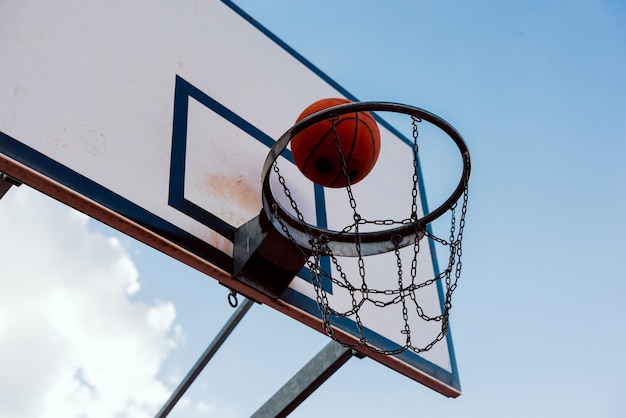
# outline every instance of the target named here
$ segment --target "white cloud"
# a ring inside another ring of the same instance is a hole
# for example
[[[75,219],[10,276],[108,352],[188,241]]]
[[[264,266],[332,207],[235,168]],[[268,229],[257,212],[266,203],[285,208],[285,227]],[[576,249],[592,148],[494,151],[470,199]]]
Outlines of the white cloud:
[[[156,377],[163,360],[175,346],[181,333],[180,327],[174,324],[176,313],[174,305],[166,301],[157,301],[150,305],[130,301],[129,296],[139,291],[138,271],[127,253],[117,240],[89,230],[87,217],[23,186],[11,189],[0,202],[0,371],[0,416],[20,417],[152,417],[170,393]]]
[[[204,401],[200,400],[197,404],[196,407],[199,413],[207,415],[211,415],[215,411],[215,407],[212,405]]]

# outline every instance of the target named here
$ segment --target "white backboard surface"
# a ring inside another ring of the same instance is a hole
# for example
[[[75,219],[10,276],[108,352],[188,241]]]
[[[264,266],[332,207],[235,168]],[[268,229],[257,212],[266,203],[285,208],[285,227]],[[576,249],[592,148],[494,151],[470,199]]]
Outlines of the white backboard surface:
[[[357,99],[228,1],[135,1],[83,2],[30,0],[0,4],[2,74],[0,96],[0,170],[208,274],[228,287],[268,305],[315,329],[322,330],[314,290],[306,278],[296,277],[282,297],[275,301],[247,287],[232,277],[234,230],[261,211],[261,166],[273,142],[294,123],[302,108],[324,96]],[[402,182],[411,182],[411,167],[401,168],[396,162],[411,149],[393,128],[384,122],[380,124],[382,141],[381,155],[372,176],[381,180],[365,180],[353,190],[363,209],[387,218],[403,217],[395,211],[402,206],[398,199],[411,199]],[[429,351],[418,355],[410,351],[394,356],[364,353],[447,396],[459,396],[460,386],[450,333]],[[398,311],[392,308],[364,314],[373,339],[389,349],[397,345]],[[320,202],[312,184],[299,180],[296,168],[282,157],[281,170],[302,199],[305,212]],[[330,228],[346,210],[345,194],[329,190],[323,197],[322,211]],[[395,274],[395,261],[384,256],[368,272],[368,280]],[[425,306],[435,314],[441,310],[442,290],[440,285],[424,290]],[[437,268],[431,248],[420,249],[420,274],[434,276]],[[416,325],[415,338],[433,339],[437,332],[428,325]],[[340,292],[330,291],[338,304],[343,303]]]

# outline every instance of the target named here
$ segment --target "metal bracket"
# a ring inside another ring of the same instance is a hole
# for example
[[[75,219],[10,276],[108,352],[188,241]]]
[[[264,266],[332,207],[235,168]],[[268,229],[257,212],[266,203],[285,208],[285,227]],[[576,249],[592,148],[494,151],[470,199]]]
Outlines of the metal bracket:
[[[0,199],[6,194],[11,187],[11,186],[15,186],[19,187],[23,183],[14,178],[7,175],[7,174],[0,172]]]
[[[240,227],[235,233],[234,246],[234,275],[236,279],[272,298],[278,298],[304,266],[310,252],[298,247],[278,232],[267,218],[266,214],[262,210],[261,214]]]

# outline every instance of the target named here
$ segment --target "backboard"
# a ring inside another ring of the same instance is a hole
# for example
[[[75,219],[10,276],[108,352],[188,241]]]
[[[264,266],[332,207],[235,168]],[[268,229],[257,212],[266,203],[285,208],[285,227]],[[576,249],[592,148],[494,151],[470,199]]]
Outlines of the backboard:
[[[316,298],[306,272],[296,277],[276,300],[233,278],[234,232],[261,212],[261,169],[271,146],[295,121],[302,108],[324,96],[357,99],[229,1],[152,1],[85,3],[31,0],[1,3],[0,20],[3,33],[0,49],[4,64],[0,100],[0,171],[84,212],[209,275],[227,287],[278,310],[310,327],[323,331]],[[401,168],[397,162],[410,152],[405,135],[380,118],[382,150],[375,171],[353,190],[369,210],[393,217],[409,195],[402,179],[411,180],[411,167]],[[362,353],[451,398],[460,395],[460,386],[450,333],[429,351],[417,354],[408,350],[393,356],[367,351]],[[321,225],[333,227],[345,213],[345,196],[338,190],[322,189],[302,177],[287,155],[280,160],[281,170],[303,203],[302,210]],[[391,312],[374,317],[368,331],[381,346],[392,350],[398,343]],[[438,269],[433,248],[424,248],[419,255],[420,274],[433,277]],[[424,291],[425,305],[434,312],[441,311],[443,292],[439,284]],[[385,280],[388,265],[384,258],[368,275]],[[352,324],[336,324],[340,332],[350,338]],[[330,282],[325,284],[330,297],[341,298]],[[418,333],[428,337],[433,331],[426,323]]]

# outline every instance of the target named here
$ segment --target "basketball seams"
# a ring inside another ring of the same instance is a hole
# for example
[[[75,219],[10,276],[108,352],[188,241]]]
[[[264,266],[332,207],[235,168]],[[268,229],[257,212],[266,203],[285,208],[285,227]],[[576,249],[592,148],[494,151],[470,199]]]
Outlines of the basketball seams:
[[[359,119],[359,114],[355,113],[353,117],[349,116],[341,119],[335,124],[337,129],[342,122],[354,121],[354,127],[352,139],[349,152],[347,156],[344,156],[345,166],[347,171],[354,152],[356,147],[359,129],[359,125],[362,123]],[[343,180],[344,174],[343,169],[341,169],[335,178],[331,183],[331,185],[336,185],[338,181]],[[346,172],[351,182],[350,174]]]
[[[361,125],[364,125],[369,135],[369,140],[374,151],[374,156],[370,159],[368,167],[366,171],[370,171],[376,163],[378,154],[378,149],[373,131],[369,123],[363,119],[359,119],[359,113],[355,113],[354,116],[350,115],[341,117],[339,121],[334,124],[335,129],[339,129],[340,125],[350,122],[354,123],[354,129],[348,154],[344,157],[346,168],[348,168],[357,145],[360,133]],[[334,141],[333,126],[330,126],[313,147],[311,147],[303,164],[303,172],[313,168],[309,166],[316,155],[317,150],[324,145],[327,140]],[[341,170],[335,178],[329,184],[335,187],[340,181],[343,186],[343,170]],[[371,123],[375,123],[371,115],[364,114]]]
[[[312,158],[316,155],[316,151],[317,151],[319,147],[321,147],[326,139],[332,131],[332,125],[321,137],[309,151],[305,160],[303,164],[302,171],[306,171],[308,169],[308,165]],[[300,133],[301,134],[302,134],[307,131],[306,130]]]
[[[368,119],[372,124],[377,125],[375,119],[371,113],[367,111],[362,111],[357,113],[361,114],[364,117]]]
[[[366,118],[369,120],[369,124],[364,120],[361,121],[366,128],[369,133],[369,136],[374,153],[373,158],[370,159],[370,164],[367,170],[368,172],[372,170],[377,160],[380,151],[373,131],[372,126],[377,126],[375,119],[370,112],[359,112],[354,114],[358,117],[360,114],[364,119]],[[358,131],[360,123],[357,119],[357,125],[354,131]],[[357,136],[355,132],[355,141]]]
[[[380,149],[379,148],[380,143],[375,140],[374,132],[373,132],[372,128],[369,124],[365,123],[364,123],[370,135],[370,139],[372,144],[372,149],[374,150],[374,154],[373,156],[370,160],[370,167],[369,165],[368,171],[372,170],[377,160],[379,153]],[[373,117],[372,120],[373,122]]]
[[[322,146],[323,146],[325,141],[330,138],[330,139],[334,140],[334,136],[330,134],[333,132],[333,126],[331,125],[315,144],[313,147],[311,147],[303,164],[303,170],[307,170],[312,157],[315,156],[317,150]],[[349,118],[343,118],[335,124],[335,129],[339,126],[341,122],[344,122],[356,120],[358,121],[358,118],[351,117]],[[349,155],[351,155],[353,150],[355,146],[356,138],[356,134],[353,139],[353,143],[351,147],[351,151]],[[307,131],[305,130],[298,135],[303,134]],[[358,132],[358,127],[354,130]],[[346,159],[346,163],[350,160]]]
[[[325,187],[345,187],[347,175],[351,184],[355,184],[362,180],[372,169],[377,161],[380,149],[380,137],[377,124],[370,112],[365,111],[337,115],[338,119],[334,120],[328,119],[309,126],[292,138],[292,153],[294,157],[294,161],[307,178]],[[349,103],[346,99],[323,99],[307,107],[300,115],[297,122],[313,113],[338,104]],[[337,138],[340,143],[340,148],[346,166],[342,168],[336,142]],[[365,124],[365,130],[359,125]],[[364,137],[369,134],[369,138]]]

